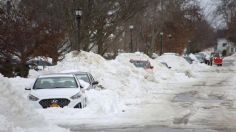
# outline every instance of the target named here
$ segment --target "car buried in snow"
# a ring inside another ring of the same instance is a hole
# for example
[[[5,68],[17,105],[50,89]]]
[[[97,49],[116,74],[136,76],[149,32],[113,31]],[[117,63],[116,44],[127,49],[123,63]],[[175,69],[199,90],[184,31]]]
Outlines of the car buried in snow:
[[[194,61],[191,57],[187,56],[182,57],[190,64],[193,64],[193,60]]]
[[[166,68],[171,69],[171,65],[170,67],[166,62],[159,62],[166,67]]]
[[[84,82],[89,84],[88,88],[87,86],[86,89],[86,90],[93,89],[95,89],[97,86],[101,88],[103,87],[101,85],[97,85],[100,83],[97,81],[95,81],[95,80],[91,73],[87,72],[72,72],[68,73],[71,74],[75,75],[76,78],[81,84],[83,80]]]
[[[29,101],[37,108],[61,108],[65,107],[74,108],[84,108],[86,105],[86,100],[85,91],[83,87],[81,86],[79,82],[73,74],[52,74],[48,75],[42,75],[37,78],[32,88],[27,88],[24,90],[30,90],[30,92],[28,96]]]
[[[130,62],[130,63],[134,64],[134,66],[138,68],[148,69],[152,69],[155,68],[151,65],[150,61],[146,60],[135,60],[131,59]]]

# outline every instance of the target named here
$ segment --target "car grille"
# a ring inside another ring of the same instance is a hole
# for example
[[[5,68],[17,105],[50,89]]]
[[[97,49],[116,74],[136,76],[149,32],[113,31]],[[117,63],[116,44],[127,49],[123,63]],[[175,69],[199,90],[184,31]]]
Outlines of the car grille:
[[[54,102],[55,103],[56,101],[56,105],[57,103],[60,107],[64,108],[63,107],[67,106],[70,102],[70,100],[66,99],[58,98],[60,99],[56,98],[58,99],[44,99],[39,102],[39,103],[43,108],[47,108],[51,106],[53,103]]]

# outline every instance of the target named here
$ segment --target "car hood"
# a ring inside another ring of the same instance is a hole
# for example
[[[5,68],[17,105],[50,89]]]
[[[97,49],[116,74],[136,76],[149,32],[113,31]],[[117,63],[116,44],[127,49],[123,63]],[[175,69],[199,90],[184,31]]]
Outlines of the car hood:
[[[58,88],[56,89],[43,89],[33,90],[32,89],[31,94],[39,98],[40,99],[55,98],[69,98],[74,95],[80,92],[80,89],[78,88]]]

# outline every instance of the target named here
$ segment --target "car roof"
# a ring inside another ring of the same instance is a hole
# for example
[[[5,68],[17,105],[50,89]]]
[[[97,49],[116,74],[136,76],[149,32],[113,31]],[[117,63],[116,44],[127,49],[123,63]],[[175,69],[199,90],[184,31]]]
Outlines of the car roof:
[[[75,77],[73,76],[75,75],[71,74],[66,73],[68,74],[62,73],[56,73],[54,74],[49,74],[41,75],[37,78],[42,78],[55,77]]]
[[[91,74],[88,72],[67,72],[69,73],[65,73],[68,74]]]

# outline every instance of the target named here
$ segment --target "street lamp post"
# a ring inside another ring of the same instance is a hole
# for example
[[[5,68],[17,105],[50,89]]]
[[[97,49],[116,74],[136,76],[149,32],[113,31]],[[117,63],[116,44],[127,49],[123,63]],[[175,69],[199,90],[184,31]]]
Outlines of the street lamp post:
[[[160,34],[160,55],[164,54],[163,53],[163,37],[164,33],[162,31]]]
[[[172,34],[169,34],[168,37],[170,40],[172,38]]]
[[[78,30],[77,28],[78,32],[77,30],[78,36],[78,41],[77,39],[78,43],[76,47],[76,50],[80,50],[81,46],[80,48],[80,23],[82,14],[82,10],[80,8],[75,11],[77,23],[77,26]]]
[[[191,50],[190,47],[191,49],[191,45],[192,41],[190,40],[188,40],[187,50],[187,54],[190,54]]]
[[[168,52],[170,51],[174,51],[174,49],[171,49],[172,47],[171,43],[172,44],[171,38],[172,40],[172,34],[168,34],[167,38],[168,36],[168,45],[164,46],[166,47]]]
[[[130,43],[130,51],[133,52],[133,32],[134,26],[132,25],[129,26],[130,32],[130,40],[131,38]]]

